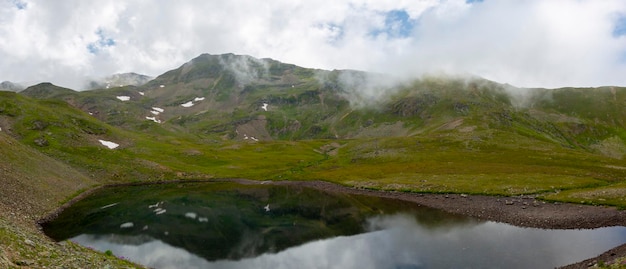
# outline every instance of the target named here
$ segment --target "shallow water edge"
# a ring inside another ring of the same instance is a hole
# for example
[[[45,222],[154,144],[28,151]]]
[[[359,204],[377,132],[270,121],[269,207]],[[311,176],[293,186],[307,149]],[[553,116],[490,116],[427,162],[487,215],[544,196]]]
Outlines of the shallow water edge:
[[[396,199],[406,201],[456,214],[473,217],[483,220],[508,223],[520,227],[529,227],[551,229],[573,229],[594,228],[616,226],[626,226],[626,218],[624,212],[614,208],[583,205],[547,203],[530,196],[504,197],[450,194],[426,194],[369,190],[352,188],[322,181],[259,181],[243,179],[212,179],[208,180],[190,180],[126,183],[101,186],[85,191],[68,202],[38,222],[43,223],[55,218],[65,209],[95,192],[104,188],[131,186],[188,183],[215,182],[230,182],[247,185],[265,184],[274,185],[290,185],[307,187],[328,192],[336,192]]]

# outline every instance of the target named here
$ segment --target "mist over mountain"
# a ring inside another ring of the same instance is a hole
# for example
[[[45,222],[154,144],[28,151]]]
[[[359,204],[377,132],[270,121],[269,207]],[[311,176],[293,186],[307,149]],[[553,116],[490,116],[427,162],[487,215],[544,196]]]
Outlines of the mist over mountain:
[[[389,75],[351,70],[324,70],[304,68],[270,59],[260,59],[244,55],[227,54],[217,55],[204,54],[139,86],[126,86],[79,92],[49,84],[42,84],[30,87],[21,93],[27,96],[42,99],[52,98],[62,100],[109,124],[130,130],[139,130],[152,123],[171,131],[238,141],[250,140],[257,141],[319,139],[351,139],[356,138],[433,136],[446,135],[462,141],[477,141],[489,139],[497,131],[549,141],[568,147],[579,148],[614,156],[622,156],[626,150],[620,134],[625,126],[626,114],[620,107],[626,100],[626,89],[618,87],[543,89],[520,88],[470,76],[431,75],[408,79],[399,79]],[[127,77],[144,81],[147,77],[133,74]]]
[[[24,89],[24,87],[18,84],[8,81],[4,81],[0,83],[0,91],[9,91],[16,92],[20,91]]]
[[[116,87],[130,86],[140,86],[146,83],[152,79],[152,77],[131,72],[129,73],[125,73],[113,74],[113,75],[98,79],[95,79],[88,82],[84,89],[87,90]]]
[[[357,188],[432,193],[505,195],[509,196],[530,195],[553,201],[624,206],[626,166],[626,87],[536,89],[517,87],[473,76],[427,75],[411,78],[398,78],[391,75],[353,70],[327,70],[306,68],[271,59],[232,54],[203,54],[141,85],[112,86],[79,91],[44,82],[17,92],[0,91],[0,144],[7,146],[0,169],[0,176],[11,187],[0,193],[0,212],[13,212],[16,207],[28,214],[41,215],[64,197],[69,197],[85,184],[98,185],[192,179],[250,178],[256,180],[323,180]],[[42,195],[54,179],[77,188],[56,188],[54,195]],[[30,193],[34,206],[25,208],[13,203]],[[49,171],[48,167],[61,173],[51,178]],[[26,180],[15,186],[16,178]],[[76,175],[66,179],[65,173]]]

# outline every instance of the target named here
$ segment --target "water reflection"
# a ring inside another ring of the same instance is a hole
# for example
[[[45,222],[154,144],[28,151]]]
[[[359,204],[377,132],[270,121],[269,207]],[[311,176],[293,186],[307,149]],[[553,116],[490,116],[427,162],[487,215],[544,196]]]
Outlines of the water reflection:
[[[550,268],[571,263],[589,257],[626,242],[626,227],[605,228],[592,230],[547,230],[523,228],[491,222],[432,229],[419,224],[412,215],[402,215],[379,216],[368,219],[367,224],[368,232],[350,236],[343,236],[311,242],[276,253],[263,254],[257,257],[238,260],[222,260],[210,262],[198,256],[155,239],[142,238],[138,236],[106,236],[82,235],[72,238],[72,240],[102,251],[111,250],[115,253],[121,253],[129,259],[154,268],[391,268]]]
[[[327,192],[296,186],[248,185],[230,183],[197,183],[111,188],[95,193],[62,212],[57,219],[42,225],[46,234],[58,241],[71,240],[104,252],[110,250],[115,254],[153,268],[549,268],[574,262],[596,255],[626,241],[626,228],[621,227],[592,230],[550,230],[528,229],[490,222],[482,222],[405,202],[372,197]]]
[[[380,214],[390,214],[400,211],[412,213],[419,222],[428,227],[438,227],[474,222],[469,218],[453,215],[405,202],[371,197],[350,195],[339,193],[328,193],[308,188],[284,186],[250,185],[241,185],[230,183],[213,183],[209,184],[185,184],[154,186],[142,186],[108,189],[90,196],[62,212],[57,219],[43,225],[45,233],[59,242],[85,233],[100,237],[113,234],[128,236],[141,235],[190,252],[209,261],[228,259],[238,259],[254,257],[267,252],[273,253],[319,239],[358,234],[366,231],[363,224],[368,217]]]

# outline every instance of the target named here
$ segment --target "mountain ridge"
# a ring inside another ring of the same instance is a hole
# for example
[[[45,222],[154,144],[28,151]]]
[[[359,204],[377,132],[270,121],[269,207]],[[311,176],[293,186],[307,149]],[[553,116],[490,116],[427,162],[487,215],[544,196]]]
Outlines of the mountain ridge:
[[[193,133],[213,134],[239,140],[252,137],[263,140],[324,138],[328,139],[385,136],[404,136],[410,134],[447,131],[458,129],[477,131],[488,122],[487,128],[510,129],[513,115],[518,117],[519,132],[536,132],[570,146],[589,148],[593,144],[574,137],[587,133],[607,139],[608,129],[624,128],[625,113],[619,113],[618,103],[624,100],[624,88],[614,87],[587,88],[535,89],[518,88],[475,77],[425,77],[411,81],[396,82],[389,76],[351,70],[328,70],[309,69],[268,59],[259,59],[244,55],[226,54],[218,55],[202,54],[177,68],[166,72],[141,86],[130,86],[81,92],[75,92],[59,88],[52,92],[43,92],[41,84],[24,90],[23,94],[31,97],[61,99],[84,111],[95,115],[99,119],[116,126],[141,126],[146,120],[164,124],[170,128],[182,128]],[[613,107],[588,103],[594,95],[598,99],[596,103],[610,103]],[[596,106],[602,113],[593,113],[583,106]]]
[[[152,77],[132,72],[127,73],[119,73],[97,79],[94,79],[87,82],[85,88],[80,90],[92,90],[102,88],[120,87],[129,86],[140,86],[148,82],[153,79]]]
[[[526,89],[474,77],[423,76],[412,80],[395,81],[391,76],[351,70],[322,70],[305,68],[272,60],[232,54],[218,55],[203,54],[177,68],[163,73],[145,84],[77,91],[47,83],[36,84],[20,92],[0,92],[0,144],[5,154],[1,154],[0,178],[10,181],[0,201],[8,209],[0,211],[0,242],[10,242],[8,255],[0,252],[0,265],[10,267],[24,261],[11,258],[38,260],[34,263],[44,267],[67,257],[66,249],[48,241],[37,230],[33,222],[46,211],[58,206],[79,192],[97,185],[234,178],[258,180],[322,180],[356,188],[421,193],[469,194],[534,197],[549,202],[565,202],[626,208],[626,110],[626,87]],[[93,259],[82,263],[86,267],[115,261],[76,247],[70,252]],[[62,258],[39,259],[38,253],[48,251]],[[29,197],[29,203],[17,204],[20,192]],[[47,184],[55,184],[53,193],[45,192]],[[36,251],[29,250],[33,241],[37,242]],[[28,215],[15,218],[11,213]]]

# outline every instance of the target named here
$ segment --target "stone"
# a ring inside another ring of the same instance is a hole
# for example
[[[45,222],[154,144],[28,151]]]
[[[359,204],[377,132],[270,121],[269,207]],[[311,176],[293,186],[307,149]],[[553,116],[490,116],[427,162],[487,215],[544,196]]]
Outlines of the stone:
[[[34,140],[35,145],[42,147],[45,147],[49,145],[49,143],[47,139],[43,138],[38,138]]]
[[[25,244],[31,246],[31,247],[35,247],[35,243],[31,240],[29,239],[25,239],[24,242]]]

